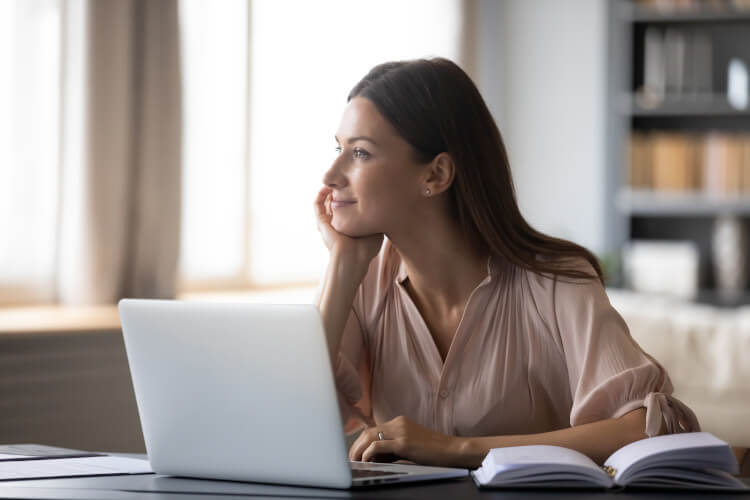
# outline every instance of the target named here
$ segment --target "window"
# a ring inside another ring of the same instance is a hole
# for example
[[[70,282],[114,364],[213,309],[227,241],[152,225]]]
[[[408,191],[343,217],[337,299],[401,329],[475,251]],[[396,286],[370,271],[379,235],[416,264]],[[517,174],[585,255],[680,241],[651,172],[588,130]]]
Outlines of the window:
[[[60,73],[60,0],[7,0],[0,2],[0,116],[0,304],[52,301],[56,266],[59,165]]]
[[[249,15],[243,1],[206,4],[200,0],[181,0],[186,84],[185,103],[185,173],[182,271],[186,287],[235,283],[260,286],[316,281],[322,274],[328,256],[316,230],[311,205],[324,173],[334,157],[334,136],[349,90],[373,66],[384,61],[430,56],[458,59],[461,22],[461,0],[382,0],[377,2],[273,0],[252,0]],[[249,42],[249,54],[239,44],[244,36]]]
[[[328,255],[316,230],[311,204],[334,155],[334,137],[349,89],[374,65],[389,60],[438,55],[458,60],[463,0],[357,1],[249,0],[179,0],[183,66],[183,192],[180,270],[180,292],[313,283],[322,275]],[[81,214],[64,208],[80,204],[79,191],[60,188],[82,182],[61,164],[66,124],[78,109],[66,96],[84,95],[86,82],[69,76],[84,74],[63,39],[85,37],[84,3],[55,0],[0,0],[0,260],[0,305],[54,302],[61,260],[61,213],[74,220]],[[74,21],[63,9],[79,6]]]
[[[183,64],[183,184],[181,257],[180,270],[188,288],[190,283],[223,287],[247,284],[248,255],[246,242],[248,235],[247,212],[247,110],[248,88],[248,3],[243,0],[230,0],[219,2],[207,2],[203,0],[181,0],[180,15]]]

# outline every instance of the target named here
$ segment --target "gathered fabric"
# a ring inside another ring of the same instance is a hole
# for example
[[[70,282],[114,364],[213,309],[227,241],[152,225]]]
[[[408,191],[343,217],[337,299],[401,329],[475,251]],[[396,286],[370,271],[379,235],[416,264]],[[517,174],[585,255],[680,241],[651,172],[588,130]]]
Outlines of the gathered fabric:
[[[678,399],[662,393],[649,393],[644,401],[644,407],[648,408],[646,424],[646,434],[650,437],[661,434],[670,434],[700,429],[698,419],[692,410]]]

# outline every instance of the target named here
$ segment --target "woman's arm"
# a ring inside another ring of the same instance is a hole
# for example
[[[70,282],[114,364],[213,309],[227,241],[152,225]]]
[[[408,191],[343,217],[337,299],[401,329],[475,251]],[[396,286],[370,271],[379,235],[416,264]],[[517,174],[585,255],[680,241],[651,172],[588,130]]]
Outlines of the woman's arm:
[[[555,445],[576,450],[588,456],[600,465],[613,453],[620,448],[635,441],[649,437],[644,432],[646,425],[646,408],[639,408],[621,417],[599,421],[559,430],[535,434],[468,438],[460,438],[456,444],[458,448],[458,454],[464,467],[473,468],[478,467],[491,448],[527,445]]]
[[[382,246],[383,235],[379,234],[356,238],[351,238],[336,231],[332,226],[332,214],[330,208],[330,188],[321,188],[314,205],[318,229],[329,252],[329,262],[321,286],[321,290],[316,304],[320,312],[326,336],[331,362],[335,365],[345,325],[350,313],[356,292],[366,273],[370,262]]]
[[[364,277],[369,263],[359,262],[349,254],[336,250],[332,250],[330,256],[328,265],[322,282],[321,291],[316,305],[320,311],[329,350],[330,359],[335,363],[345,325],[350,313],[357,288]]]
[[[733,447],[732,450],[738,462],[740,469],[739,477],[750,477],[750,454],[748,448],[740,447]]]
[[[478,467],[491,448],[528,445],[555,445],[578,450],[601,464],[616,450],[630,443],[648,437],[644,432],[646,421],[646,408],[640,408],[618,418],[604,420],[555,431],[535,434],[480,437],[456,437],[438,433],[417,424],[404,417],[398,417],[384,424],[365,429],[353,444],[349,453],[350,460],[377,461],[389,457],[403,458],[420,464],[469,468],[473,469]],[[386,439],[378,440],[378,432],[382,432]]]

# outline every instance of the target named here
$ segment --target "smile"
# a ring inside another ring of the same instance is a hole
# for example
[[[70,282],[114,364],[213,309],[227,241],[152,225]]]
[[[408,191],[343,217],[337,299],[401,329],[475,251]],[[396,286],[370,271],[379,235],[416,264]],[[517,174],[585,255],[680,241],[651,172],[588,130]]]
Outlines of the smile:
[[[355,201],[331,200],[331,207],[334,208],[341,208],[350,206],[356,203]]]

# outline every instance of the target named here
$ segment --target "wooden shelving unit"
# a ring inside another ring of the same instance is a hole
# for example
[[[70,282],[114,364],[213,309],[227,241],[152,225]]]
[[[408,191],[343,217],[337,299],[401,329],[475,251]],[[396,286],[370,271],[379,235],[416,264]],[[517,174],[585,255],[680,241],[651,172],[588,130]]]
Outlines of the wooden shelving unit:
[[[620,250],[632,240],[690,240],[696,242],[700,255],[700,268],[698,302],[726,305],[750,304],[750,290],[730,300],[716,290],[716,283],[712,268],[711,236],[715,219],[721,214],[730,214],[741,218],[750,233],[750,192],[727,195],[709,194],[699,189],[673,192],[661,190],[636,189],[630,186],[628,175],[628,151],[631,134],[671,133],[696,135],[721,133],[736,134],[750,134],[750,107],[736,110],[727,99],[727,71],[730,58],[740,58],[750,69],[750,10],[737,10],[727,0],[725,8],[701,7],[691,10],[659,11],[630,0],[610,0],[609,38],[607,171],[607,242],[614,253]],[[641,97],[645,79],[645,40],[647,31],[654,32],[684,32],[691,36],[698,31],[710,40],[711,88],[707,92],[666,93],[662,99],[649,103]],[[613,285],[624,285],[621,279]]]

